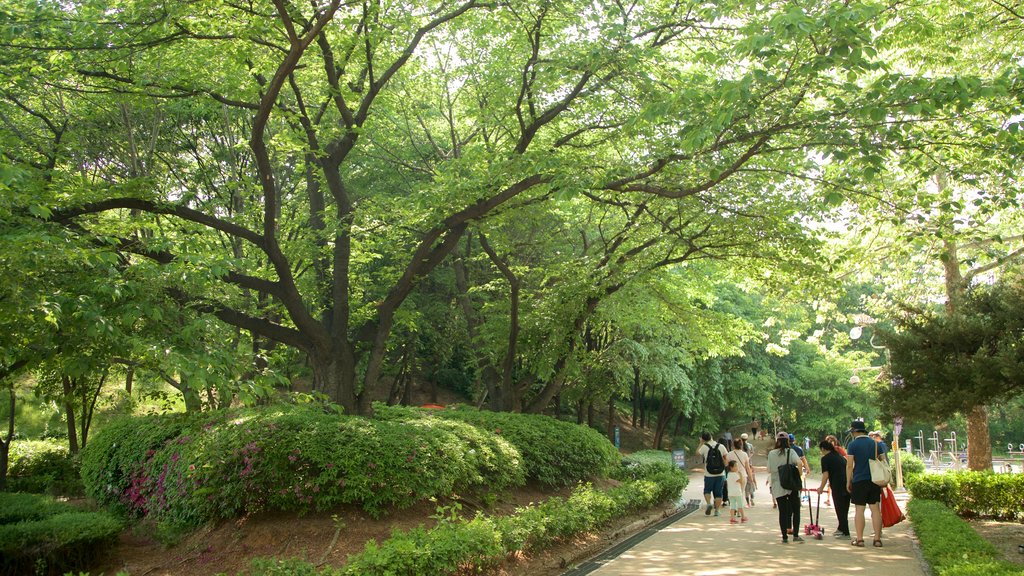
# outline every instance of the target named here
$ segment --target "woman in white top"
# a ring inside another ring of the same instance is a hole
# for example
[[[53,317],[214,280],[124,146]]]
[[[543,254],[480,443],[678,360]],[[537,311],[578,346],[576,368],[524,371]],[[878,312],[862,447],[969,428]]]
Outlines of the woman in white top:
[[[784,432],[778,432],[775,446],[768,454],[768,467],[770,475],[771,492],[777,503],[779,515],[779,523],[782,536],[782,543],[789,543],[788,533],[792,529],[793,541],[798,543],[804,541],[799,534],[801,503],[800,490],[789,490],[782,487],[779,478],[778,467],[788,462],[799,466],[800,459],[797,453],[791,448],[788,435]]]
[[[733,448],[726,456],[726,462],[737,461],[740,474],[744,477],[745,486],[751,486],[756,480],[750,460],[750,457],[744,449],[742,440],[734,443]],[[752,505],[753,491],[748,489],[739,497],[743,497],[748,505]]]

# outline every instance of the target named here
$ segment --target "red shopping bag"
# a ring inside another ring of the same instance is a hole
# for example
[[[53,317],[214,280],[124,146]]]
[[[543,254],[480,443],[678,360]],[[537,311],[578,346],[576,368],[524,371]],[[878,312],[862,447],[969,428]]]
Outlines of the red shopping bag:
[[[904,519],[904,515],[901,510],[895,499],[895,495],[887,485],[882,491],[881,505],[882,521],[884,527],[890,527],[896,525]]]

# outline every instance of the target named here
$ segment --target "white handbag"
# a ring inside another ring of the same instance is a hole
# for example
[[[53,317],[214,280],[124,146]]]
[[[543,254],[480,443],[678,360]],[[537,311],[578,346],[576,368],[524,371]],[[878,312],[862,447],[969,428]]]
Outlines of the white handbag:
[[[872,483],[883,487],[889,485],[891,481],[891,470],[887,462],[878,460],[878,443],[875,441],[875,457],[869,461],[869,466]]]

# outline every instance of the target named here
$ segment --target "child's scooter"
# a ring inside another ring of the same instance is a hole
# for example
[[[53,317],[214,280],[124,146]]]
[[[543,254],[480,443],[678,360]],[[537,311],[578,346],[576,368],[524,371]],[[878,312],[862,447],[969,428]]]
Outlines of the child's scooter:
[[[816,490],[804,489],[808,494],[808,504],[811,523],[805,524],[804,529],[805,535],[812,536],[816,539],[822,539],[824,534],[824,529],[818,522],[820,518],[820,504],[821,496],[819,492],[817,495],[817,508],[816,512],[811,510],[810,501],[810,492],[816,492]]]

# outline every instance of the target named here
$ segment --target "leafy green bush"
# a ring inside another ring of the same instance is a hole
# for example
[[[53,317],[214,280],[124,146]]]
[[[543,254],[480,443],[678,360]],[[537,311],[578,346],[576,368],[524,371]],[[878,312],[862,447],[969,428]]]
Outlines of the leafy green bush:
[[[168,442],[178,436],[190,420],[185,414],[166,414],[161,416],[127,417],[115,420],[104,427],[92,437],[81,455],[81,475],[86,493],[101,505],[123,511],[132,509],[134,504],[127,494],[131,480],[139,471],[145,462]]]
[[[154,518],[167,536],[210,520],[269,510],[297,511],[322,510],[344,503],[357,503],[373,515],[382,514],[388,506],[405,507],[418,501],[464,491],[499,491],[524,483],[525,473],[519,453],[508,441],[462,422],[415,415],[378,420],[339,415],[314,405],[281,405],[202,414],[191,418],[149,417],[123,420],[101,431],[83,456],[83,472],[89,494],[132,515]]]
[[[513,444],[521,453],[526,467],[527,479],[536,481],[546,486],[570,486],[590,478],[606,476],[620,461],[618,450],[601,434],[586,427],[540,415],[492,412],[466,408],[438,410],[437,417],[471,423],[480,428],[499,435]]]
[[[941,502],[925,499],[916,496],[907,503],[908,515],[914,526],[915,531],[920,541],[923,555],[938,576],[963,576],[987,574],[1019,574],[1023,572],[1020,568],[1000,560],[1000,555],[993,545],[981,537],[963,520]]]
[[[299,560],[262,559],[253,561],[251,573],[270,576],[361,576],[367,574],[415,575],[428,574],[446,575],[476,573],[500,562],[510,553],[518,551],[540,550],[557,542],[600,527],[612,518],[632,509],[642,508],[677,497],[686,482],[686,475],[678,471],[659,471],[653,473],[651,479],[628,481],[605,492],[598,491],[588,484],[577,487],[568,499],[552,498],[540,504],[521,508],[512,515],[490,518],[480,515],[466,521],[439,509],[439,524],[429,531],[421,527],[404,532],[396,531],[390,539],[380,543],[369,541],[363,552],[350,556],[347,564],[339,569],[329,568],[319,571],[310,563]]]
[[[646,478],[657,473],[677,469],[670,452],[656,450],[646,450],[623,456],[618,467],[613,468],[610,472],[611,477],[620,480]]]
[[[0,572],[16,574],[44,571],[61,571],[83,568],[92,563],[105,547],[114,542],[122,528],[120,521],[105,513],[79,511],[70,506],[40,496],[20,494],[0,494],[0,515],[4,519],[0,526]]]
[[[0,525],[10,524],[27,520],[39,520],[60,513],[73,510],[69,505],[56,501],[49,497],[37,494],[23,493],[8,493],[0,492]]]
[[[65,495],[82,495],[83,489],[78,467],[70,455],[66,443],[52,440],[20,440],[12,443],[8,475],[8,490],[15,492],[45,493]]]
[[[1024,518],[1024,475],[1016,474],[1002,474],[991,472],[962,471],[939,474],[921,474],[908,479],[907,485],[915,498],[934,500],[941,502],[960,515],[968,517],[981,516],[1009,519],[1017,519]]]
[[[925,473],[926,468],[923,460],[915,454],[905,451],[900,451],[900,463],[905,483],[912,477]],[[895,482],[896,474],[895,458],[890,458],[890,466],[892,474],[893,482]]]

